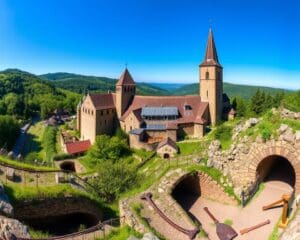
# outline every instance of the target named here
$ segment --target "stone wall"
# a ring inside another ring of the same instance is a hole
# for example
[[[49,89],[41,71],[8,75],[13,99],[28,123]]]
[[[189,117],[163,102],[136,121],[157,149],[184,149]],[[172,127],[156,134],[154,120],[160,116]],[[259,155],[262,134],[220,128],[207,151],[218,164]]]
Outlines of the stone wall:
[[[240,196],[242,190],[250,189],[257,179],[257,173],[256,175],[257,168],[260,162],[270,156],[280,156],[288,160],[294,168],[296,175],[296,194],[300,194],[300,131],[293,132],[287,125],[282,124],[278,130],[278,137],[272,137],[269,141],[264,141],[261,137],[257,137],[254,142],[253,140],[246,136],[240,138],[238,133],[256,124],[259,121],[256,119],[251,119],[241,126],[238,125],[233,138],[234,143],[231,146],[229,150],[223,151],[221,149],[220,141],[213,141],[209,147],[208,166],[213,166],[221,171],[230,178],[235,188],[236,195]]]
[[[234,197],[230,196],[225,192],[224,191],[223,187],[217,182],[210,177],[210,176],[203,172],[197,172],[199,173],[193,175],[189,174],[184,176],[178,180],[174,188],[179,187],[180,187],[180,185],[185,188],[185,190],[196,194],[200,197],[206,198],[215,201],[227,204],[233,205],[237,205],[238,203]]]
[[[278,239],[283,240],[299,240],[300,238],[300,216],[299,211],[298,213],[293,220],[284,231],[280,238]]]
[[[41,218],[45,217],[58,216],[75,213],[83,213],[91,215],[95,217],[100,220],[103,215],[101,211],[97,205],[89,199],[82,197],[64,197],[62,198],[56,198],[30,201],[20,202],[15,205],[15,218],[19,219],[36,218]]]

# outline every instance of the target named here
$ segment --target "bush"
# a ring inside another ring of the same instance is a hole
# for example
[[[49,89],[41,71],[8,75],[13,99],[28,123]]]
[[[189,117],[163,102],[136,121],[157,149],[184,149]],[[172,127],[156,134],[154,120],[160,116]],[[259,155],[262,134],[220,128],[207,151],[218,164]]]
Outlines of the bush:
[[[123,163],[114,163],[110,161],[105,161],[97,168],[98,177],[95,178],[89,181],[93,188],[92,190],[94,193],[97,188],[97,195],[106,202],[111,202],[115,200],[119,195],[121,193],[133,186],[137,183],[137,174],[134,168],[130,168],[130,167]]]
[[[94,144],[88,153],[88,157],[92,159],[92,161],[99,160],[99,159],[116,161],[117,160],[123,156],[128,154],[129,152],[129,148],[127,144],[126,145],[126,140],[119,139],[119,138],[115,136],[110,138],[109,136],[105,135],[101,135],[96,137],[96,140]]]

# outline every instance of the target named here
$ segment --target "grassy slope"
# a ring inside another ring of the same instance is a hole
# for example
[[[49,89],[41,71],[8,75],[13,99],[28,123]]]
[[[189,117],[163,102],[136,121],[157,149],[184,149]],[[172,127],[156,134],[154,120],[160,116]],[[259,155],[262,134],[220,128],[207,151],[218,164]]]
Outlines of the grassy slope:
[[[107,92],[108,90],[113,91],[115,90],[115,86],[117,79],[108,78],[104,77],[100,77],[80,75],[68,73],[50,73],[48,74],[40,75],[41,78],[45,80],[49,80],[57,87],[70,90],[79,93],[81,93],[87,89],[90,91],[101,92]],[[142,95],[165,95],[169,94],[168,91],[162,89],[151,85],[146,83],[137,83],[137,94]]]

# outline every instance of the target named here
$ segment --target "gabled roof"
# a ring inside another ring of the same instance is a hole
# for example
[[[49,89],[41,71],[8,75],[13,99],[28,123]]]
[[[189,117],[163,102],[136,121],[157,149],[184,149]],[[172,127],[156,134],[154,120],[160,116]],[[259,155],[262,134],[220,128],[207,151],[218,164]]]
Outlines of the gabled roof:
[[[171,107],[143,107],[142,110],[141,115],[144,116],[178,116],[178,109],[177,107],[173,107],[169,106]]]
[[[178,147],[174,141],[170,138],[169,137],[165,139],[159,143],[156,149],[158,150],[159,149],[166,145],[168,145],[177,150],[178,152]]]
[[[170,106],[178,108],[179,117],[175,120],[171,120],[175,127],[175,125],[183,123],[197,123],[204,124],[205,122],[204,118],[204,114],[208,107],[208,102],[201,102],[200,96],[140,96],[136,95],[133,100],[132,103],[126,111],[122,116],[120,120],[124,121],[132,111],[136,111],[135,113],[141,114],[141,112],[135,110],[141,110],[145,107],[162,107],[162,106],[166,107]],[[186,110],[184,105],[189,105],[191,108],[191,110]]]
[[[120,78],[116,84],[117,85],[135,85],[135,83],[129,72],[127,68],[126,68],[124,72],[122,74]]]
[[[89,149],[91,145],[90,140],[86,140],[82,141],[72,142],[66,143],[66,149],[69,154],[76,154],[85,152]]]
[[[106,109],[115,108],[115,94],[111,93],[104,94],[94,93],[89,94],[89,95],[94,106],[97,110]]]
[[[213,35],[212,29],[210,29],[207,43],[206,52],[204,60],[200,66],[217,66],[221,67],[221,65],[219,62],[216,48]]]

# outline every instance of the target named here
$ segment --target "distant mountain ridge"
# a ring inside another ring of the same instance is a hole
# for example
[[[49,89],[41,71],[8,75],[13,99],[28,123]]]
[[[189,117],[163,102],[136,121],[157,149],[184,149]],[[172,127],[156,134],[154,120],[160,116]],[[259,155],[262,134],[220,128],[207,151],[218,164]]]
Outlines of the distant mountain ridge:
[[[78,93],[82,93],[85,91],[100,92],[115,91],[115,85],[118,79],[109,78],[105,77],[89,76],[77,74],[61,72],[56,73],[51,73],[40,75],[39,76],[41,79],[50,81],[57,87],[70,90]],[[168,91],[158,87],[151,85],[152,84],[137,82],[137,94],[142,95],[169,95]]]
[[[62,88],[76,92],[81,93],[86,90],[86,91],[101,92],[114,91],[117,79],[105,77],[90,76],[70,73],[62,72],[58,72],[56,73],[52,73],[44,74],[39,76],[41,79],[50,81],[57,87]],[[199,93],[199,84],[197,83],[187,84],[179,83],[147,83],[137,82],[137,94],[144,95],[157,95],[155,96],[164,95],[195,95]],[[223,86],[224,88],[224,92],[228,94],[229,97],[233,97],[238,96],[243,98],[248,99],[255,93],[258,88],[268,93],[273,94],[283,91],[286,92],[290,91],[284,89],[260,86],[256,86],[235,84],[225,82]]]

